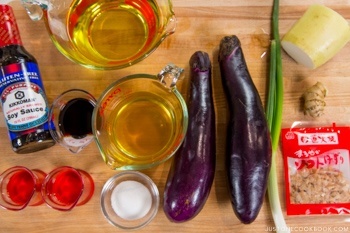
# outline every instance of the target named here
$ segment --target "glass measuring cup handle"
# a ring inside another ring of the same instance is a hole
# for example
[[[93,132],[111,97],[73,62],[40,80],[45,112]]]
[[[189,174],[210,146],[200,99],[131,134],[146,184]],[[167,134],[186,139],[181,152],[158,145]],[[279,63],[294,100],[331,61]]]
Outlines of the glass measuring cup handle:
[[[43,10],[46,10],[48,5],[48,0],[21,0],[21,3],[22,5],[25,9],[28,15],[33,21],[37,21],[41,19],[43,15]]]
[[[181,78],[181,76],[183,73],[184,69],[176,66],[177,65],[171,64],[169,64],[163,68],[158,75],[158,79],[166,88],[170,89],[176,86],[177,81]]]

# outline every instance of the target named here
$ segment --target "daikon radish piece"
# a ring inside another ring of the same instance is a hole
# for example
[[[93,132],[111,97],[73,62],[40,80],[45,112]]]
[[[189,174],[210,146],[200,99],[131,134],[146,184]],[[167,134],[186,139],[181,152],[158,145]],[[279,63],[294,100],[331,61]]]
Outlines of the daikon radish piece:
[[[348,22],[340,14],[325,6],[321,5],[311,5],[304,14],[292,27],[284,36],[281,42],[283,49],[298,63],[302,64],[311,69],[314,69],[324,64],[338,53],[350,40],[350,27]]]

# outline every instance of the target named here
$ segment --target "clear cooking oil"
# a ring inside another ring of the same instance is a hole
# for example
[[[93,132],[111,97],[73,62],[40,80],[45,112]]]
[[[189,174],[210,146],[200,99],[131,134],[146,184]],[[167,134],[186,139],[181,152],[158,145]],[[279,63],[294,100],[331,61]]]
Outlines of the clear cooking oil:
[[[99,64],[104,63],[106,64],[120,61],[131,60],[139,54],[149,49],[156,35],[157,29],[157,20],[158,16],[155,12],[156,5],[152,1],[136,0],[127,0],[123,1],[113,0],[101,0],[93,4],[89,1],[76,0],[72,4],[67,18],[68,31],[72,42],[77,52],[84,56],[88,60],[94,61]]]
[[[127,98],[112,111],[109,118],[115,120],[107,122],[109,131],[109,154],[119,154],[118,159],[120,164],[127,163],[131,159],[137,163],[151,163],[156,161],[165,159],[168,154],[163,155],[165,158],[159,158],[160,155],[173,144],[176,139],[176,123],[175,116],[180,114],[173,111],[182,111],[179,109],[175,109],[166,103],[165,99],[149,92],[136,92]],[[115,151],[122,151],[125,158]]]

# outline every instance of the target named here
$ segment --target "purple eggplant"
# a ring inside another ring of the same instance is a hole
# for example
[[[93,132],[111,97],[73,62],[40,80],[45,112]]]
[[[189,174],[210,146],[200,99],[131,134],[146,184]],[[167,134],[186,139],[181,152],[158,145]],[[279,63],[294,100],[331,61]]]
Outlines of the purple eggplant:
[[[216,161],[215,128],[215,115],[211,84],[211,63],[208,54],[197,50],[190,58],[190,93],[188,105],[189,115],[189,123],[188,130],[183,143],[174,157],[168,176],[165,188],[163,208],[166,215],[171,222],[185,222],[195,217],[202,209],[209,195],[214,178]]]
[[[222,79],[222,83],[227,99],[230,114],[227,132],[226,165],[227,170],[228,184],[232,206],[236,215],[242,223],[249,224],[255,220],[262,206],[267,187],[268,176],[270,170],[272,153],[270,133],[266,119],[261,99],[249,72],[244,56],[239,39],[235,36],[226,36],[221,40],[220,44],[218,60]]]

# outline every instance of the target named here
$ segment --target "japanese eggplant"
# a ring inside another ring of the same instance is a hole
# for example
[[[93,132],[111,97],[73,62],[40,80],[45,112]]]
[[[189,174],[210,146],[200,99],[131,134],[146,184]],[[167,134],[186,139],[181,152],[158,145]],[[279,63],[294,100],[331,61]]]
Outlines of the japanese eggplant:
[[[270,132],[268,126],[263,106],[257,89],[250,75],[238,37],[234,35],[224,37],[220,43],[218,59],[222,81],[228,104],[230,116],[227,131],[226,165],[230,197],[233,209],[236,215],[242,223],[249,224],[255,220],[262,206],[267,187],[268,177],[270,169],[272,153]]]
[[[212,93],[211,74],[211,63],[208,54],[201,51],[197,51],[190,57],[190,93],[188,105],[189,115],[189,123],[188,130],[183,143],[174,157],[168,176],[164,193],[164,199],[163,208],[166,215],[171,222],[182,222],[187,221],[197,216],[204,206],[209,194],[214,178],[216,162],[215,112]]]

